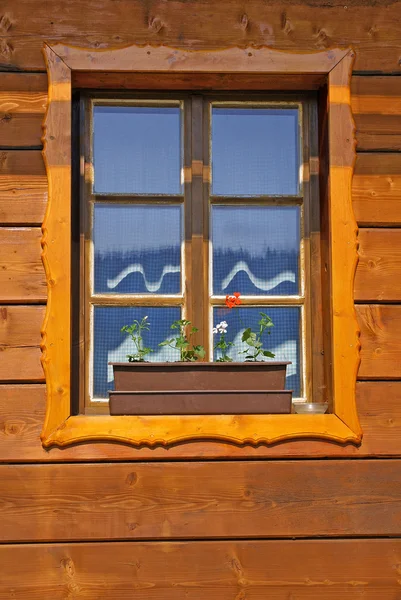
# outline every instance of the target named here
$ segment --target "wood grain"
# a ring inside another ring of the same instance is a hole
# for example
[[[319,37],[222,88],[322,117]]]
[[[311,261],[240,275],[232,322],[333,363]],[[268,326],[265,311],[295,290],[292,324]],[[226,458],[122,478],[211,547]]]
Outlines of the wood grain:
[[[39,93],[47,92],[47,77],[46,73],[30,73],[6,72],[4,71],[0,73],[0,90],[11,92],[36,93],[41,92]]]
[[[47,101],[47,78],[45,74],[35,73],[4,73],[0,74],[0,146],[5,147],[20,147],[41,146],[42,123]]]
[[[26,380],[37,381],[44,381],[44,376],[40,361],[40,329],[44,316],[44,306],[0,306],[0,351],[1,355],[0,366],[0,381]]]
[[[72,160],[71,131],[72,114],[71,109],[71,71],[66,65],[46,44],[43,51],[48,71],[49,86],[48,90],[49,98],[44,127],[44,145],[43,154],[49,185],[49,197],[42,228],[42,257],[48,288],[48,299],[45,317],[41,329],[42,341],[40,347],[42,352],[41,361],[46,379],[48,399],[46,415],[43,428],[44,437],[62,424],[71,413],[71,315],[72,300],[71,295],[71,247],[72,243],[71,228],[72,211],[71,206],[71,164]]]
[[[330,337],[331,351],[330,358],[332,387],[330,391],[333,412],[355,432],[361,431],[355,403],[355,383],[360,361],[359,330],[354,308],[353,285],[358,260],[357,251],[357,234],[358,230],[352,206],[352,181],[356,156],[355,149],[356,143],[354,122],[352,116],[350,101],[350,84],[355,55],[351,50],[328,74],[328,156],[321,156],[320,159],[328,159],[329,169],[328,192],[328,215],[330,227],[328,253],[330,257],[329,284],[325,292],[328,296],[330,304],[330,312],[324,316],[330,323],[331,333]]]
[[[246,74],[251,73],[284,73],[288,72],[301,74],[306,73],[328,74],[348,53],[350,48],[343,49],[335,47],[317,52],[281,52],[276,49],[264,46],[259,48],[249,47],[230,47],[204,51],[200,51],[176,48],[164,45],[160,46],[146,45],[135,43],[125,47],[103,48],[96,50],[58,43],[48,44],[59,58],[73,71],[77,70],[130,72],[134,70],[142,72],[180,72],[219,73],[233,72]]]
[[[42,224],[48,195],[47,180],[43,159],[39,151],[0,151],[0,224]]]
[[[132,90],[134,94],[136,90],[196,90],[209,91],[252,90],[256,91],[267,90],[277,90],[281,92],[285,90],[318,90],[325,82],[325,76],[321,74],[297,74],[289,73],[283,74],[277,73],[273,75],[265,74],[262,78],[254,73],[203,73],[180,72],[158,73],[125,72],[111,71],[97,72],[87,71],[72,71],[72,87],[86,89]]]
[[[219,2],[190,0],[183,5],[179,0],[156,0],[150,4],[142,1],[119,0],[118,5],[110,0],[88,0],[83,11],[81,0],[70,0],[68,7],[60,0],[53,0],[49,3],[39,3],[35,0],[24,0],[13,4],[12,10],[4,11],[2,25],[1,64],[15,68],[45,70],[41,50],[44,41],[51,43],[57,40],[83,47],[99,48],[151,43],[202,49],[229,47],[238,45],[242,47],[266,45],[282,50],[313,51],[351,44],[356,48],[357,59],[355,65],[356,70],[400,72],[399,40],[401,36],[401,21],[399,17],[399,1],[391,4],[353,0],[346,3],[334,0],[327,5],[307,4],[303,1],[288,2],[284,0],[267,3],[262,0],[244,4],[236,0],[223,0]]]
[[[4,303],[27,303],[44,302],[47,296],[45,274],[40,256],[41,248],[40,244],[41,236],[40,228],[0,228],[0,245],[1,249],[0,260],[0,301]]]
[[[387,301],[401,301],[401,229],[361,229],[359,233],[359,259],[354,288],[355,299],[364,302]]]
[[[42,144],[41,139],[42,132],[41,128],[47,100],[47,92],[6,92],[0,92],[0,147],[6,148],[15,147],[41,147]]]
[[[111,469],[109,464],[65,464],[0,466],[0,496],[3,500],[0,539],[5,542],[44,541],[224,538],[303,537],[327,536],[336,537],[401,535],[401,460],[389,461],[376,460],[330,461],[298,461],[197,463],[115,463]]]
[[[365,77],[355,76],[352,80],[351,90],[352,94],[352,109],[354,114],[357,132],[358,150],[378,150],[399,151],[401,147],[401,78],[380,76],[374,77]]]
[[[358,375],[360,379],[401,379],[401,365],[401,306],[358,305],[356,309],[361,331],[361,364]]]
[[[62,450],[54,448],[49,451],[44,449],[40,443],[40,436],[45,414],[45,385],[1,385],[0,390],[0,461],[10,462],[104,460],[163,460],[175,458],[186,459],[237,458],[243,457],[260,459],[264,458],[305,457],[348,457],[401,456],[401,382],[357,382],[357,407],[364,435],[361,446],[348,445],[344,446],[328,442],[306,440],[289,442],[268,447],[263,444],[255,448],[249,446],[241,447],[221,442],[203,441],[174,445],[167,449],[162,447],[133,449],[128,446],[102,443],[80,444]]]
[[[360,226],[386,226],[399,225],[401,221],[401,153],[369,153],[357,155],[355,170],[352,187],[353,205],[356,218]]]
[[[362,597],[366,600],[395,599],[399,597],[399,557],[401,550],[401,540],[368,540],[227,541],[206,542],[122,542],[106,543],[10,545],[0,547],[0,561],[4,568],[0,599],[41,600],[46,597],[58,600],[69,598],[92,600],[118,600],[134,596],[136,600],[197,600],[203,596],[211,600],[288,600],[292,598],[299,600],[356,600]]]

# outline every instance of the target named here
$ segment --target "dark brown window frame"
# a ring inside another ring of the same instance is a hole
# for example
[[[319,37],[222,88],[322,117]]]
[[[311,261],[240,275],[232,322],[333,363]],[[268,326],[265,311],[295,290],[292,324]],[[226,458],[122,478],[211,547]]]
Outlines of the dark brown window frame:
[[[75,302],[73,322],[80,315],[79,337],[75,334],[72,348],[82,356],[73,358],[74,369],[80,369],[80,376],[73,378],[77,387],[73,394],[79,394],[79,404],[72,398],[78,414],[108,414],[108,403],[91,399],[89,386],[91,365],[89,360],[91,343],[88,312],[92,305],[151,306],[181,306],[185,316],[200,328],[196,341],[206,347],[207,359],[211,359],[210,336],[210,314],[213,306],[224,306],[223,299],[212,295],[205,282],[209,279],[210,259],[208,253],[210,212],[212,205],[281,206],[298,205],[301,210],[300,288],[300,295],[293,297],[260,296],[256,299],[243,297],[243,306],[299,306],[302,314],[299,333],[302,397],[308,401],[328,402],[328,383],[324,379],[324,359],[325,351],[321,316],[322,290],[320,236],[320,201],[317,175],[311,174],[318,150],[317,92],[296,92],[284,94],[276,92],[207,92],[196,91],[159,92],[137,91],[119,93],[107,91],[93,92],[77,91],[80,116],[76,125],[81,141],[81,151],[86,167],[80,179],[80,187],[73,196],[73,212],[76,220],[80,212],[80,243],[73,257],[72,273],[81,272],[79,302]],[[183,204],[185,215],[185,269],[186,277],[181,294],[174,297],[154,294],[115,295],[90,294],[92,265],[90,264],[91,224],[89,205],[109,201],[144,204]],[[174,103],[182,104],[184,128],[183,152],[184,166],[184,188],[181,196],[155,196],[132,194],[94,193],[92,189],[94,168],[92,154],[93,110],[96,105],[134,105],[148,102],[163,105]],[[302,187],[297,195],[290,196],[230,197],[226,196],[212,197],[210,187],[210,108],[216,104],[243,106],[295,107],[300,110],[300,151],[299,162],[302,169]],[[191,167],[195,160],[201,166],[198,175]],[[197,231],[193,231],[192,223],[196,223]],[[196,279],[189,275],[197,271]]]

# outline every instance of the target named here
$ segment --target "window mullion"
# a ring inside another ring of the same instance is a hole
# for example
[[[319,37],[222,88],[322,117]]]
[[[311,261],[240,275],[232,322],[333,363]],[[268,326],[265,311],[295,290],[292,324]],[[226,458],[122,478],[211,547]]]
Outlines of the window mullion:
[[[205,219],[205,203],[203,179],[204,165],[204,127],[203,108],[204,104],[203,97],[199,95],[191,95],[191,166],[190,170],[191,192],[190,216],[191,220],[191,235],[190,239],[191,271],[189,280],[190,292],[190,303],[187,307],[189,319],[199,330],[194,339],[195,343],[203,344],[208,357],[208,338],[207,334],[208,326],[207,312],[208,300],[208,282],[206,249],[207,243],[207,219]]]

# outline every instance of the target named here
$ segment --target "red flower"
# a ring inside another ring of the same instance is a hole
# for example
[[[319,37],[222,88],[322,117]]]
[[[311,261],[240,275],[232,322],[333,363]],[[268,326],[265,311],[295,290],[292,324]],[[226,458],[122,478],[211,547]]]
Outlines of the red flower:
[[[240,293],[235,291],[233,295],[227,295],[225,299],[225,303],[227,307],[231,309],[241,304]]]

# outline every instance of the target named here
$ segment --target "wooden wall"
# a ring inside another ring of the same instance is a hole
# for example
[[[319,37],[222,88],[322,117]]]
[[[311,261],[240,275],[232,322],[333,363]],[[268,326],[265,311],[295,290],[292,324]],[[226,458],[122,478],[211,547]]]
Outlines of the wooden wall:
[[[263,600],[343,599],[394,600],[401,598],[401,25],[401,2],[396,0],[252,0],[168,0],[46,0],[5,0],[0,12],[0,543],[0,599],[118,599],[132,597],[149,600]],[[46,302],[45,276],[40,258],[40,227],[47,200],[47,182],[41,154],[41,125],[46,103],[46,78],[41,50],[44,39],[97,48],[137,42],[203,48],[258,44],[293,50],[313,50],[338,45],[353,45],[357,55],[352,86],[352,103],[356,121],[358,155],[353,186],[354,209],[360,226],[360,257],[355,284],[355,302],[361,327],[362,359],[356,397],[365,439],[359,448],[312,440],[242,449],[228,444],[201,442],[151,450],[108,444],[89,444],[61,450],[43,451],[39,438],[45,411],[45,386],[40,360],[40,330]]]

